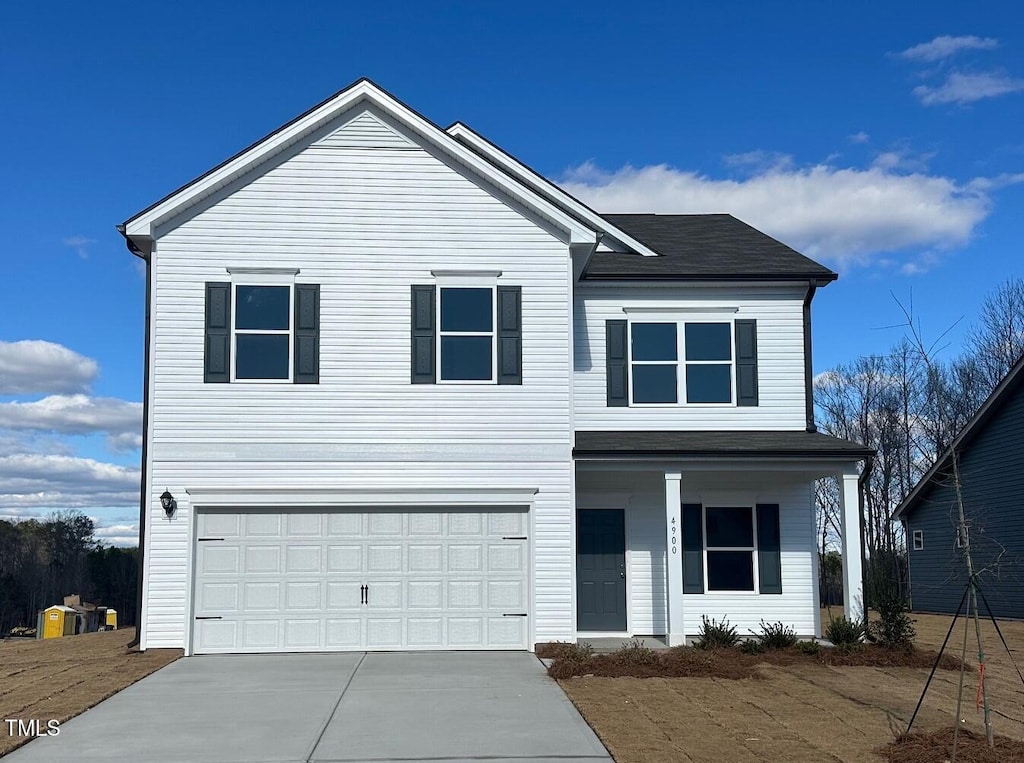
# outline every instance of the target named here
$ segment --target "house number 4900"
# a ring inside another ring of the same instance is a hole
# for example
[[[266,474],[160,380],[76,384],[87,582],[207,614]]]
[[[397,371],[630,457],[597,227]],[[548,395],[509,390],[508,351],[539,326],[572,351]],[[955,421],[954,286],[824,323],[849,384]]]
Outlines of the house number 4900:
[[[671,554],[677,554],[677,521],[675,517],[671,517],[671,522],[670,532]]]

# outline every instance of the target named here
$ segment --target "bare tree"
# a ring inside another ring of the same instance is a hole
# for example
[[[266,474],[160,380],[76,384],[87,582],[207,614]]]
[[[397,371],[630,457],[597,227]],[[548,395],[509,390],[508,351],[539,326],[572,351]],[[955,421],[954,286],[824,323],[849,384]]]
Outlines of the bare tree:
[[[968,331],[968,339],[986,386],[990,391],[997,385],[1024,351],[1024,278],[1017,277],[1004,281],[983,301],[977,323]]]

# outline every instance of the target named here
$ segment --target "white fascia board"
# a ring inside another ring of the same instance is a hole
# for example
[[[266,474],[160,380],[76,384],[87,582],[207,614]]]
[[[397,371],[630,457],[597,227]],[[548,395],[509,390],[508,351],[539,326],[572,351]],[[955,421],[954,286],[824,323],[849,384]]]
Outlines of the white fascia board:
[[[472,150],[368,81],[362,80],[279,130],[211,172],[188,185],[156,205],[125,222],[125,234],[130,237],[152,238],[154,229],[182,212],[217,189],[242,176],[269,158],[363,101],[371,103],[516,200],[567,233],[570,243],[596,243],[598,231],[585,225],[514,176],[499,169]]]
[[[459,121],[446,129],[447,133],[489,159],[521,182],[528,185],[589,225],[595,227],[626,249],[630,249],[643,256],[659,256],[656,252],[615,226],[578,200],[567,193],[550,181],[544,178],[510,155]],[[599,251],[618,251],[602,243]]]
[[[380,489],[311,488],[267,489],[238,486],[240,487],[197,487],[185,489],[191,505],[200,508],[279,507],[483,507],[532,506],[537,489],[510,488],[473,489],[467,490],[430,488],[408,489]]]

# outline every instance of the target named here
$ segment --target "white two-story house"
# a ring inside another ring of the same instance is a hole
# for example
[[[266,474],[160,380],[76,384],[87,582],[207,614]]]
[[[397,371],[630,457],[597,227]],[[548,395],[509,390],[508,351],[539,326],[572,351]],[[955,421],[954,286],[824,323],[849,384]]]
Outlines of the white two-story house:
[[[143,568],[140,647],[182,647],[187,653],[357,650],[532,649],[537,642],[604,636],[656,635],[678,645],[698,632],[702,615],[728,619],[744,633],[764,620],[785,622],[802,635],[820,634],[813,482],[826,474],[842,477],[846,607],[856,615],[861,603],[858,474],[866,448],[815,432],[810,387],[810,307],[812,295],[837,274],[728,215],[600,215],[460,123],[441,129],[366,79],[360,80],[120,225],[131,252],[146,260],[148,297],[142,504]]]

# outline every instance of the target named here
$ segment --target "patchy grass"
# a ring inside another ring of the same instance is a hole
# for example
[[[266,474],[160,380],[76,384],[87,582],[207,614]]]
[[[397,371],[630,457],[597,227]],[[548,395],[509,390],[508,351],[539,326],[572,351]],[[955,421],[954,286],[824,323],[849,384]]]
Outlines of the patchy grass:
[[[891,763],[945,763],[950,760],[953,747],[954,727],[950,726],[928,733],[915,733],[899,738],[875,751]],[[963,763],[1007,763],[1011,761],[1024,761],[1024,742],[998,735],[994,739],[994,747],[990,748],[984,734],[961,729],[957,743],[956,758]]]
[[[94,633],[49,640],[14,640],[0,642],[0,718],[33,719],[65,721],[81,713],[181,656],[181,650],[148,650],[143,653],[127,650],[127,644],[135,637],[134,627],[120,630]],[[0,756],[30,740],[9,735],[6,723],[0,726]]]

